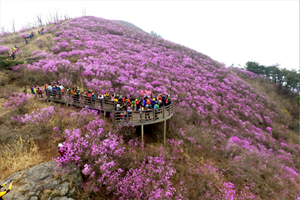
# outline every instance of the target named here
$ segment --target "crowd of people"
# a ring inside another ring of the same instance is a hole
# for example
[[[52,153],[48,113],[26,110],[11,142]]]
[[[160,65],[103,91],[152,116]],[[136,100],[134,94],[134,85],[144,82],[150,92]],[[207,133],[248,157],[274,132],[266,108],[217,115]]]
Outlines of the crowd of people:
[[[15,45],[11,51],[7,53],[7,59],[5,60],[10,60],[10,59],[14,60],[15,58],[15,54],[19,51],[19,47],[16,46]]]
[[[44,28],[40,28],[40,30],[38,30],[38,34],[39,34],[43,35],[44,31]],[[51,26],[51,25],[50,24],[50,26]]]
[[[67,87],[66,89],[60,84],[53,84],[49,83],[42,87],[34,86],[31,89],[31,93],[35,95],[35,99],[37,97],[43,98],[43,93],[45,92],[47,97],[51,91],[51,95],[55,98],[61,99],[64,94],[72,98],[74,103],[80,103],[80,98],[84,100],[84,104],[91,105],[95,105],[96,99],[100,100],[104,99],[108,101],[110,104],[115,106],[114,111],[124,111],[128,113],[135,111],[158,110],[163,107],[171,104],[172,102],[170,95],[160,94],[156,97],[151,96],[147,95],[141,96],[136,98],[130,95],[129,97],[125,95],[125,96],[117,94],[110,94],[107,92],[103,93],[99,92],[97,95],[91,88],[86,92],[81,93],[79,87],[71,87],[73,88]],[[25,87],[23,92],[27,95],[27,88]],[[103,101],[100,101],[102,107]]]
[[[28,44],[28,40],[26,39],[30,39],[34,38],[34,35],[32,31],[31,34],[27,34],[27,35],[28,36],[24,37],[26,45]]]

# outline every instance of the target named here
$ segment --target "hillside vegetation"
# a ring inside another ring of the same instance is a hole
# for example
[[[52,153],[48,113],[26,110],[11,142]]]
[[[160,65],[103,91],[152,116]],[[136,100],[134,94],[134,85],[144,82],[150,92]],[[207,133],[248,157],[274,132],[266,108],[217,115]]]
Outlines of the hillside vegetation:
[[[175,105],[175,113],[171,120],[170,130],[167,134],[168,142],[166,147],[162,146],[161,133],[156,133],[158,140],[147,140],[144,149],[140,143],[140,137],[132,127],[112,128],[109,120],[88,109],[64,109],[54,105],[39,106],[39,109],[28,108],[34,100],[28,96],[12,95],[5,105],[8,110],[13,110],[5,117],[8,121],[5,126],[13,128],[25,126],[32,127],[37,133],[50,135],[55,142],[63,142],[68,151],[64,159],[55,159],[58,166],[75,162],[82,171],[85,181],[83,187],[86,191],[85,195],[96,199],[100,197],[130,199],[300,199],[299,173],[300,165],[299,157],[300,153],[299,137],[295,129],[298,119],[291,115],[276,93],[268,94],[273,89],[265,90],[259,83],[261,77],[251,72],[238,69],[227,68],[222,64],[203,54],[190,49],[117,22],[94,17],[81,17],[62,22],[53,27],[47,27],[43,38],[35,38],[36,44],[29,45],[26,52],[31,50],[36,62],[15,66],[9,80],[20,86],[36,84],[41,85],[51,82],[61,83],[65,86],[79,86],[82,90],[90,88],[96,91],[138,96],[141,90],[151,90],[156,94],[170,94]],[[10,36],[2,36],[3,41],[1,45],[8,46]]]

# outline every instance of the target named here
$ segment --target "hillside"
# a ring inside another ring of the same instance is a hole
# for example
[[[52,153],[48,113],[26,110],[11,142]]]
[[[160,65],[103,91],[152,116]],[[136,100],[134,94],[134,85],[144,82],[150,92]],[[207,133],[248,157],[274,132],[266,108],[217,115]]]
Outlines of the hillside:
[[[54,27],[47,27],[44,36],[38,36],[28,45],[20,45],[20,49],[29,57],[31,52],[37,58],[35,63],[15,66],[9,77],[12,84],[22,86],[35,84],[41,86],[47,83],[54,82],[73,87],[78,86],[83,90],[92,89],[97,92],[106,92],[138,97],[141,90],[151,90],[156,94],[170,94],[176,106],[175,113],[171,120],[171,130],[167,133],[168,143],[166,147],[161,146],[161,132],[153,133],[157,138],[149,135],[144,149],[138,141],[140,136],[131,127],[115,129],[111,127],[110,121],[98,116],[94,111],[65,109],[55,105],[38,102],[35,110],[31,103],[36,101],[30,97],[25,101],[18,96],[11,97],[8,108],[13,110],[4,117],[9,121],[2,125],[13,129],[24,130],[23,126],[30,126],[41,123],[48,125],[34,131],[48,136],[56,141],[63,142],[68,148],[67,157],[63,160],[56,159],[57,164],[77,163],[85,177],[84,187],[91,192],[91,197],[121,198],[128,199],[273,199],[300,199],[299,174],[300,163],[299,158],[300,151],[299,138],[294,127],[298,119],[293,119],[276,97],[272,98],[262,89],[254,84],[259,78],[252,73],[231,69],[203,54],[190,49],[117,22],[94,17],[80,17],[61,22]],[[0,37],[4,40],[1,45],[11,47],[13,38],[17,42],[18,33]],[[29,115],[33,121],[26,120],[25,113],[36,112]],[[21,106],[29,109],[20,111]],[[19,120],[9,120],[11,116]],[[24,59],[23,53],[18,59]],[[1,95],[6,98],[10,95]]]

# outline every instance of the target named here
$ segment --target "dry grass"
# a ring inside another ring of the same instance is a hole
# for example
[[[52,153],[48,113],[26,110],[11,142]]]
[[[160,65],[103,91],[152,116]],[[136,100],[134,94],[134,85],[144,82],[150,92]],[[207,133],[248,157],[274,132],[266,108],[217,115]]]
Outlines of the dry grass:
[[[24,60],[25,58],[32,57],[32,52],[36,50],[44,50],[48,52],[51,51],[52,46],[51,42],[55,36],[51,33],[45,33],[42,35],[38,34],[38,29],[39,31],[40,27],[36,28],[30,29],[25,32],[25,33],[29,33],[33,30],[35,37],[32,39],[26,39],[28,40],[28,44],[26,46],[25,41],[26,40],[22,39],[19,35],[22,33],[17,32],[8,34],[1,38],[4,40],[4,41],[2,45],[5,46],[9,47],[11,50],[15,45],[19,47],[21,52],[17,53],[16,56],[16,60]],[[37,39],[41,39],[44,41],[44,45],[45,44],[43,48],[39,48],[37,45],[36,41]]]
[[[252,80],[248,80],[248,81],[253,87],[259,91],[263,92],[271,102],[276,102],[277,105],[279,109],[278,113],[281,120],[281,124],[285,124],[289,126],[291,138],[295,143],[299,143],[299,111],[299,107],[295,101],[295,97],[289,97],[283,96],[279,93],[280,91],[272,84],[262,81]]]
[[[42,156],[39,151],[39,149],[36,143],[32,139],[28,141],[23,140],[20,136],[17,140],[15,140],[13,144],[9,145],[3,144],[5,145],[0,145],[1,152],[0,163],[0,179],[3,179],[21,170],[27,169],[31,167],[39,164],[43,161]]]

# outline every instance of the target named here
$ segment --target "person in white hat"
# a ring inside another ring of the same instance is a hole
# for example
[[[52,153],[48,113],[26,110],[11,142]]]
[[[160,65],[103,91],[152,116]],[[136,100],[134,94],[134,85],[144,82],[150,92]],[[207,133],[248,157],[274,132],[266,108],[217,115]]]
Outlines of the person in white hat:
[[[60,155],[61,158],[64,157],[65,151],[63,148],[63,144],[61,143],[59,143],[58,146],[58,151]]]

